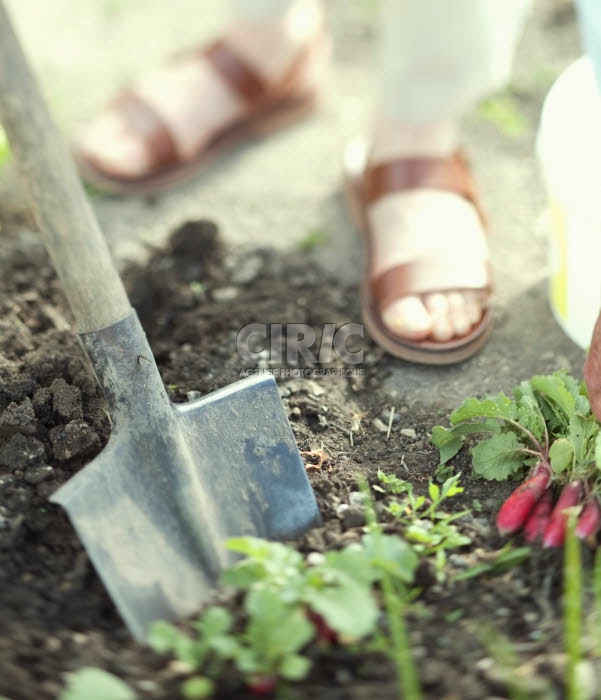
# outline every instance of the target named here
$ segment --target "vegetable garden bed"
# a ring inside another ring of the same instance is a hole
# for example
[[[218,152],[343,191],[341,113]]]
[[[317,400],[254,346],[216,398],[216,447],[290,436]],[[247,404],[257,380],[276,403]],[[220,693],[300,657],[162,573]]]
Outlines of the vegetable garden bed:
[[[323,515],[323,525],[286,547],[266,549],[256,543],[237,542],[255,558],[228,577],[237,594],[219,593],[204,628],[211,623],[213,646],[207,655],[185,639],[198,639],[194,620],[156,630],[154,651],[132,641],[96,575],[63,512],[47,500],[51,493],[102,449],[110,433],[104,405],[73,332],[67,326],[71,318],[44,252],[21,216],[4,219],[0,279],[0,694],[15,700],[59,698],[72,672],[88,667],[101,668],[127,683],[133,698],[173,698],[212,686],[214,697],[249,698],[249,686],[263,674],[266,656],[281,678],[276,689],[281,698],[400,698],[398,669],[405,685],[412,675],[407,653],[396,659],[393,652],[407,644],[424,697],[464,700],[500,697],[563,698],[569,661],[564,632],[562,550],[523,549],[523,540],[500,537],[495,528],[496,511],[518,483],[484,481],[472,477],[471,457],[464,448],[451,458],[447,473],[437,481],[438,451],[429,441],[433,428],[448,419],[427,406],[404,404],[402,397],[393,405],[383,386],[391,360],[366,341],[362,376],[283,377],[278,384]],[[236,351],[235,332],[249,322],[345,323],[359,319],[355,289],[342,289],[308,261],[306,254],[285,257],[270,251],[251,251],[239,256],[223,250],[215,226],[207,222],[187,223],[172,236],[169,248],[155,253],[147,265],[127,272],[128,290],[146,328],[164,380],[174,400],[183,402],[191,391],[204,393],[235,381],[245,365]],[[594,697],[600,649],[590,583],[592,549],[582,549],[585,593],[581,607],[569,620],[581,619],[582,660],[578,669],[582,692]],[[285,586],[273,588],[273,573],[286,560]],[[269,582],[262,593],[245,593],[256,579]],[[198,670],[191,667],[193,659],[205,659]],[[284,606],[294,598],[294,615]]]

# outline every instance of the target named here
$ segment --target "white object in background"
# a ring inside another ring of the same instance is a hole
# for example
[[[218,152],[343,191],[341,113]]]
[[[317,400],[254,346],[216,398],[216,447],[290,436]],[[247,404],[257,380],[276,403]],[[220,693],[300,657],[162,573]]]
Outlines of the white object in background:
[[[595,321],[601,307],[601,93],[596,83],[592,65],[588,57],[582,57],[566,69],[555,82],[548,94],[543,107],[537,141],[537,150],[547,187],[553,223],[550,239],[550,272],[549,295],[552,310],[558,323],[570,338],[584,350],[589,346]]]

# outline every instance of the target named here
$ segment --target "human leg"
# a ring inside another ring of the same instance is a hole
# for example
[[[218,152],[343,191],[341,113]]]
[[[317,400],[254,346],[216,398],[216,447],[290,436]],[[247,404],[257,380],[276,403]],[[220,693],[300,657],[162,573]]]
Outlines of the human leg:
[[[170,141],[168,152],[178,164],[194,161],[213,140],[247,117],[258,104],[269,106],[270,90],[278,107],[281,101],[292,109],[294,97],[301,106],[311,103],[317,88],[314,64],[322,50],[318,43],[323,30],[323,10],[320,0],[232,0],[232,20],[224,32],[221,47],[224,43],[228,54],[209,57],[199,52],[189,52],[136,81],[122,98],[109,105],[86,129],[78,145],[83,163],[117,181],[144,182],[157,171],[170,167],[170,163],[157,162],[156,142],[166,130]],[[251,103],[235,88],[236,79],[251,87]]]
[[[364,183],[376,167],[391,163],[398,181],[399,163],[427,159],[403,177],[406,185],[378,183],[383,195],[364,205],[366,226],[370,233],[370,264],[366,294],[386,286],[385,300],[371,299],[371,314],[391,338],[386,346],[394,352],[397,339],[403,339],[396,354],[409,357],[405,346],[425,342],[459,344],[472,333],[486,312],[488,302],[487,257],[482,218],[474,205],[472,185],[455,156],[458,146],[458,118],[469,108],[508,79],[514,49],[530,5],[529,0],[464,0],[460,3],[441,3],[437,0],[383,0],[381,11],[379,96],[369,142],[362,151],[355,147],[354,162],[347,162],[347,170],[364,174]],[[396,275],[387,274],[398,267],[399,297],[389,294]],[[434,360],[431,352],[424,361],[446,361],[443,352]],[[456,186],[447,180],[453,174]],[[448,361],[457,355],[449,354]]]

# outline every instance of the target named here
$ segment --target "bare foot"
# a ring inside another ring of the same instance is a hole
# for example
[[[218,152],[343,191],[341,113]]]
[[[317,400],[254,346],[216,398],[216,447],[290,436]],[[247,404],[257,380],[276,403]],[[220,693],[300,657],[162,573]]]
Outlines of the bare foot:
[[[178,156],[182,161],[192,159],[212,137],[244,114],[245,104],[224,82],[207,61],[194,56],[174,59],[161,68],[143,77],[131,87],[131,91],[142,98],[156,112],[168,129],[175,143]],[[268,84],[275,84],[284,77],[300,52],[323,31],[323,12],[319,0],[299,0],[279,22],[262,23],[236,22],[225,31],[224,37],[230,47]],[[80,152],[106,172],[118,177],[141,178],[149,174],[153,163],[144,134],[134,132],[123,112],[116,107],[109,106],[86,128],[79,141]],[[307,75],[307,80],[314,80],[315,76]]]
[[[482,271],[482,287],[486,286],[486,263],[488,256],[482,222],[473,204],[459,194],[431,189],[421,189],[392,193],[376,201],[368,210],[369,223],[373,236],[372,277],[376,276],[397,265],[410,262],[423,254],[434,252],[453,261],[459,250],[467,267]],[[480,289],[461,289],[455,284],[448,288],[443,273],[431,293],[403,297],[389,304],[382,314],[382,321],[391,332],[412,341],[428,339],[446,341],[466,335],[481,318],[489,302],[488,293]],[[456,132],[453,124],[442,124],[432,128],[408,128],[381,118],[375,124],[368,159],[371,166],[400,158],[419,157],[448,157],[457,150]]]

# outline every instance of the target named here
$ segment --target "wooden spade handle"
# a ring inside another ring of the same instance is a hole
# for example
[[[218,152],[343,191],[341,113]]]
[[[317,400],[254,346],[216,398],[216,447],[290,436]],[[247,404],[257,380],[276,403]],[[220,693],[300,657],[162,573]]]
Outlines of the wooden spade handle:
[[[124,318],[131,310],[128,298],[94,214],[84,192],[73,162],[62,135],[54,125],[10,22],[2,0],[0,0],[0,119],[6,134],[13,156],[27,189],[35,217],[56,270],[61,280],[72,309],[82,332],[98,330]]]

